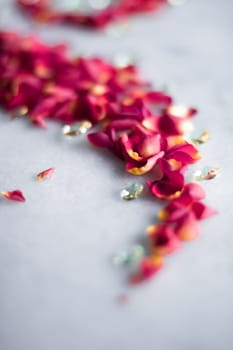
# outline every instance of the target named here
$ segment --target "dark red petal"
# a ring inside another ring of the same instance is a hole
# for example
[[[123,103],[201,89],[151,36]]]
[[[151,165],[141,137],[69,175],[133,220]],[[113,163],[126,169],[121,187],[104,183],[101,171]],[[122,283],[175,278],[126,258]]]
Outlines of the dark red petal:
[[[91,133],[87,135],[89,142],[98,147],[109,148],[107,149],[112,149],[113,146],[110,140],[108,135],[104,132],[98,132],[94,133]]]
[[[146,94],[146,99],[150,102],[154,104],[161,104],[168,105],[172,103],[172,97],[162,92],[156,91],[151,91]]]
[[[13,190],[15,191],[1,192],[2,196],[9,200],[14,201],[25,202],[26,200],[23,194],[20,190]]]
[[[163,266],[163,258],[160,256],[151,256],[146,258],[145,258],[141,261],[138,274],[131,276],[131,280],[130,278],[132,284],[138,284],[143,282],[149,279],[153,276],[158,272],[160,271]]]
[[[184,177],[181,173],[177,171],[173,171],[166,169],[162,167],[162,171],[165,170],[164,174],[163,175],[160,179],[153,181],[155,182],[147,181],[147,184],[152,194],[156,197],[164,199],[170,199],[174,198],[179,197],[184,186]]]
[[[155,257],[151,256],[153,257],[146,258],[141,261],[140,266],[140,271],[144,279],[150,278],[152,276],[160,270],[163,265],[163,263],[162,259]]]
[[[200,202],[194,202],[192,206],[192,210],[197,219],[200,220],[205,219],[211,216],[218,214],[219,213],[215,210],[206,206],[206,205]]]

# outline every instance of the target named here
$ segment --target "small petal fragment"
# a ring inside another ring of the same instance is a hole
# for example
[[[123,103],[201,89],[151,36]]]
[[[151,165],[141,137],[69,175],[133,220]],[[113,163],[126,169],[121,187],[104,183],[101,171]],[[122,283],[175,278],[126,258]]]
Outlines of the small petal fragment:
[[[44,180],[45,178],[49,178],[49,180],[52,176],[55,170],[55,168],[50,168],[48,169],[47,169],[41,172],[37,175],[37,180],[40,182]]]

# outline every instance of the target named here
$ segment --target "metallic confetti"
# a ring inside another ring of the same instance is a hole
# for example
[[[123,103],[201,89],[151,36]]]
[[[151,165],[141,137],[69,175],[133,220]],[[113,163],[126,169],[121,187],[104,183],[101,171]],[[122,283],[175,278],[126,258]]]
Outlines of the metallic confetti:
[[[68,125],[65,125],[63,128],[63,134],[66,136],[73,137],[82,134],[86,134],[91,127],[92,129],[92,124],[90,121],[86,120],[78,122]]]
[[[122,252],[114,257],[113,259],[113,263],[116,265],[124,265],[137,262],[141,260],[144,256],[145,254],[145,250],[143,246],[139,245],[135,245],[127,252]]]
[[[14,119],[22,117],[27,115],[28,113],[28,109],[25,105],[25,107],[21,107],[17,109],[11,113],[11,119]]]
[[[135,183],[125,188],[121,191],[121,198],[127,201],[135,199],[143,192],[144,188],[145,187],[141,184],[139,183]]]
[[[221,170],[220,168],[212,167],[206,167],[201,170],[196,170],[193,176],[193,177],[195,181],[211,180],[213,179],[220,174]]]
[[[126,67],[130,65],[135,65],[135,64],[138,60],[135,56],[127,55],[129,54],[120,53],[116,55],[113,62],[117,67],[122,68]]]
[[[191,139],[193,140],[191,140],[193,144],[197,145],[196,146],[206,143],[209,139],[209,134],[208,130],[204,130],[198,137],[194,138]]]

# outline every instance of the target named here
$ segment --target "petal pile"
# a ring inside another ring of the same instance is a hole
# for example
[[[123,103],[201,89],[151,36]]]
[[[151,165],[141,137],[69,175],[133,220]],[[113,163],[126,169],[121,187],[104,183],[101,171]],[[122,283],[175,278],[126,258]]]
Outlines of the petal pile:
[[[170,98],[162,92],[153,92],[150,84],[142,79],[136,67],[132,65],[117,67],[100,58],[87,58],[79,57],[71,59],[67,55],[65,45],[60,45],[49,47],[32,37],[22,37],[16,33],[6,32],[0,32],[0,104],[15,115],[28,116],[33,123],[41,127],[46,127],[46,118],[55,119],[65,124],[70,124],[82,120],[89,120],[93,125],[102,120],[109,121],[115,121],[118,125],[109,126],[113,131],[117,128],[126,128],[130,123],[144,120],[150,113],[148,109],[150,105],[167,105],[171,102]]]
[[[139,273],[131,278],[134,283],[144,281],[158,272],[163,266],[165,256],[177,250],[181,246],[181,242],[195,239],[199,234],[198,221],[217,213],[204,204],[205,192],[198,183],[185,184],[184,175],[187,168],[201,159],[197,145],[202,144],[208,138],[206,132],[198,142],[187,141],[185,135],[191,129],[193,116],[198,112],[195,108],[175,104],[172,97],[161,91],[153,89],[151,84],[142,79],[136,67],[132,65],[117,67],[101,58],[69,58],[64,45],[49,47],[33,37],[22,37],[16,33],[0,32],[0,104],[15,115],[27,117],[37,126],[46,127],[46,119],[56,120],[63,124],[74,125],[62,132],[70,136],[88,132],[92,125],[98,125],[98,131],[87,134],[89,142],[95,146],[107,149],[124,163],[126,172],[138,176],[143,175],[149,191],[154,198],[168,201],[167,207],[159,213],[160,223],[148,228],[148,234],[151,250],[148,256],[143,257],[139,265]],[[7,199],[23,200],[24,198],[17,192],[3,194]],[[38,179],[50,177],[55,170],[51,168],[39,174]],[[33,2],[31,6],[39,6],[39,1]],[[84,122],[80,131],[80,121]]]
[[[162,5],[166,4],[167,0],[120,0],[103,8],[101,11],[94,11],[86,14],[79,11],[74,8],[70,8],[70,10],[60,11],[53,8],[50,0],[16,0],[21,9],[25,11],[36,20],[40,22],[62,22],[94,28],[103,28],[113,22],[126,19],[136,14],[154,11],[158,10]]]

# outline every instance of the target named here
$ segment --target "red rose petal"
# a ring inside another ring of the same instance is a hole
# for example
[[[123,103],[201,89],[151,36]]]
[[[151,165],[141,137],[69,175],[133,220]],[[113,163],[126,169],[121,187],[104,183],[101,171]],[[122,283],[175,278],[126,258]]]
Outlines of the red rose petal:
[[[43,178],[51,178],[54,173],[55,169],[56,168],[51,168],[47,169],[39,173],[37,176],[38,181],[41,181],[45,179]]]
[[[9,200],[14,201],[25,202],[26,200],[23,194],[20,190],[13,190],[15,191],[1,192],[1,193],[3,197]]]

